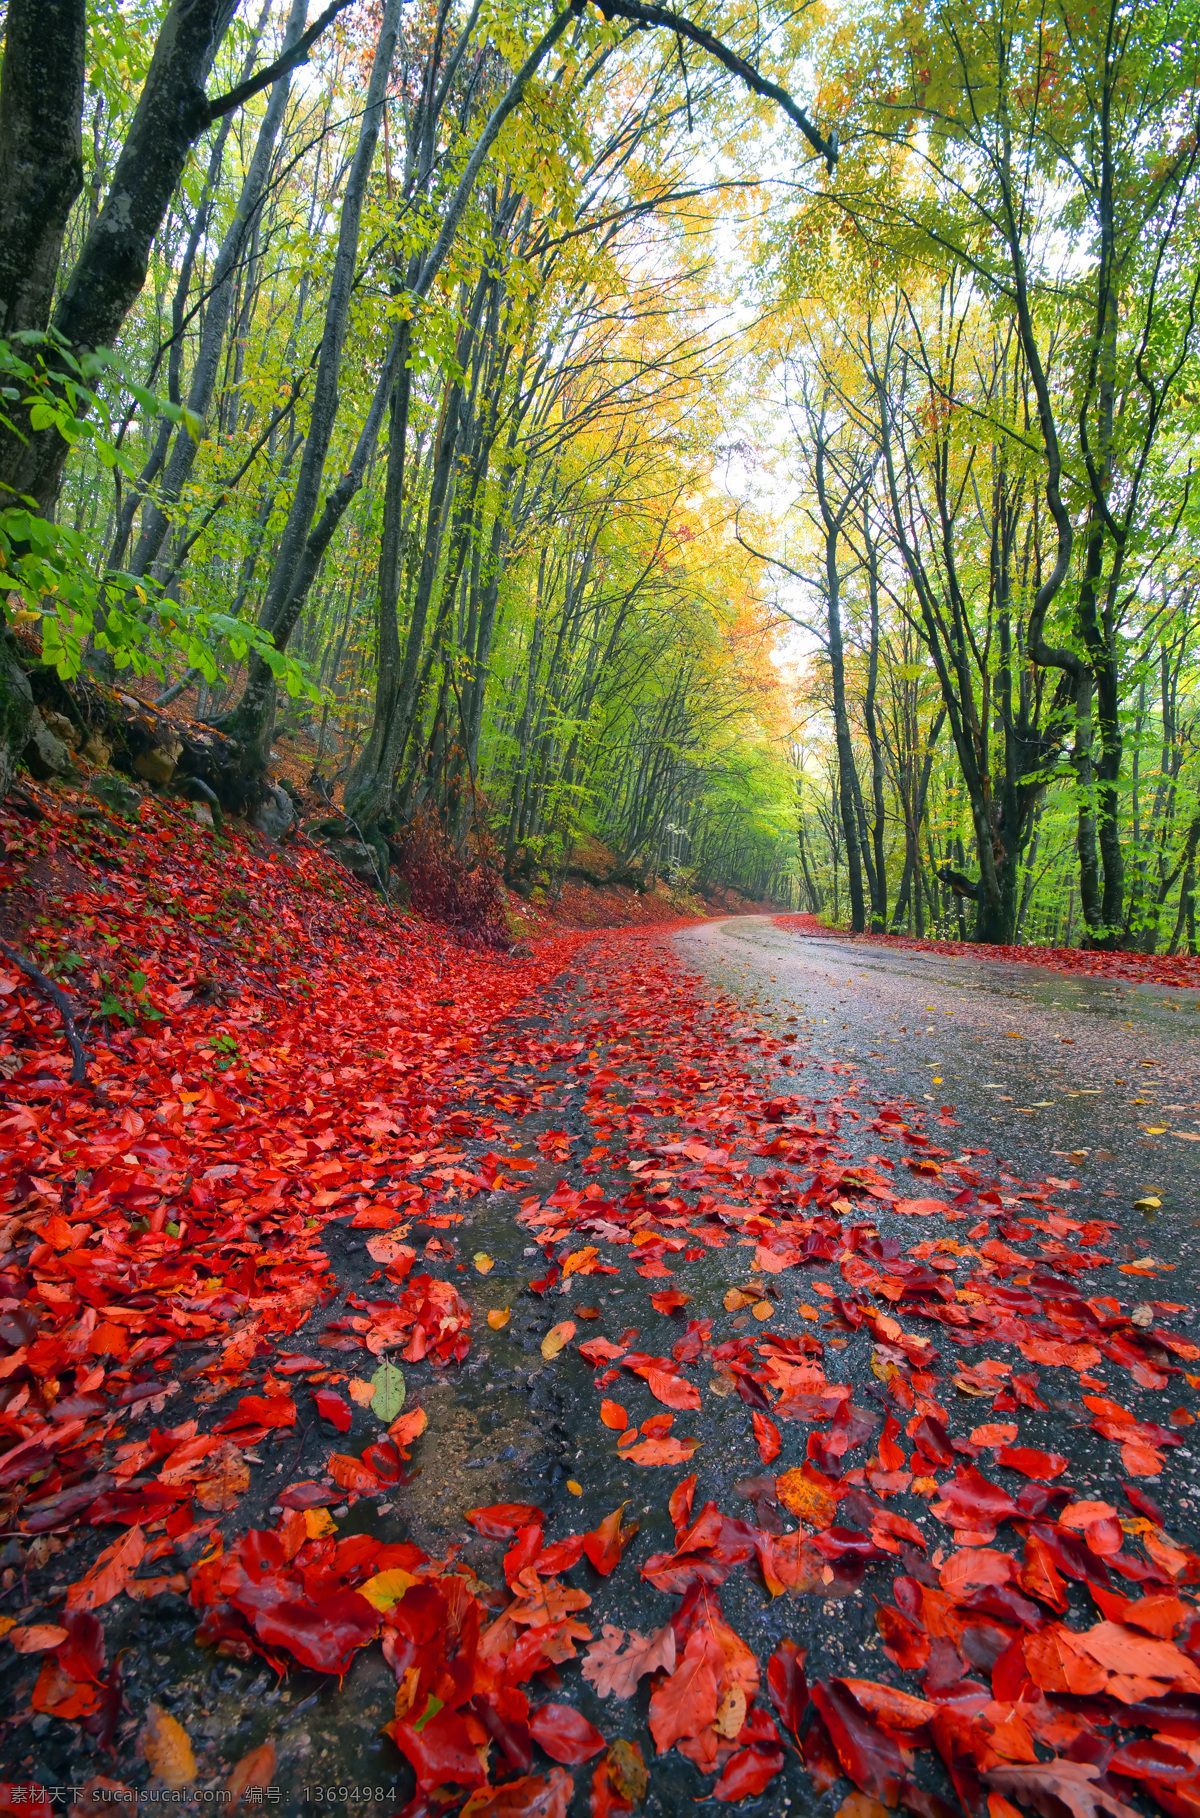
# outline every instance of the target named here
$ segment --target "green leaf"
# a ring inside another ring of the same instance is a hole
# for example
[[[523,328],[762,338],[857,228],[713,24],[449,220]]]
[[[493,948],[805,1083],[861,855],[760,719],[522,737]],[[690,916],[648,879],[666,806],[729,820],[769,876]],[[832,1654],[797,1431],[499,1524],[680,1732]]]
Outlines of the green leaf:
[[[406,1395],[405,1379],[399,1368],[386,1359],[370,1380],[375,1391],[371,1404],[372,1410],[383,1424],[387,1425],[397,1418],[404,1406]]]

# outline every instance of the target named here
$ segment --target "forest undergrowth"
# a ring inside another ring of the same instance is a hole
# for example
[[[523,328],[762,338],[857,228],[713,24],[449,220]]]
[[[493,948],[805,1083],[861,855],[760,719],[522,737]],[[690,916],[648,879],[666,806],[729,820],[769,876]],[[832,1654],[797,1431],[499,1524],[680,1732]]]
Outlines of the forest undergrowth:
[[[511,955],[464,946],[343,883],[320,853],[203,832],[183,811],[147,801],[136,819],[4,809],[6,926],[82,1001],[88,1080],[75,1085],[58,1017],[15,969],[4,976],[0,1455],[8,1809],[43,1799],[37,1751],[69,1737],[76,1812],[100,1810],[115,1789],[228,1790],[249,1805],[283,1773],[270,1737],[233,1759],[170,1692],[125,1675],[124,1612],[165,1599],[190,1613],[199,1655],[338,1679],[379,1645],[395,1686],[377,1724],[395,1746],[409,1814],[612,1814],[671,1803],[682,1770],[719,1802],[748,1803],[794,1781],[850,1818],[908,1812],[1013,1818],[1015,1807],[1130,1818],[1140,1794],[1181,1818],[1200,1812],[1200,1555],[1174,1533],[1199,1350],[1154,1258],[1115,1262],[1112,1219],[1090,1218],[1075,1179],[1016,1180],[983,1149],[955,1150],[953,1109],[868,1098],[854,1065],[810,1059],[689,973],[662,930],[550,935]],[[410,1537],[405,1491],[451,1465],[433,1391],[532,1309],[541,1374],[580,1378],[594,1412],[582,1484],[557,1471],[544,1498],[452,1509],[459,1536],[439,1557]],[[471,1304],[493,1258],[471,1250],[462,1212],[509,1190],[531,1262],[481,1319]],[[805,1671],[839,1600],[874,1603],[880,1676]],[[762,1467],[737,1482],[732,1513],[704,1421],[728,1404]],[[631,1466],[669,1520],[674,1544],[652,1551],[609,1484]],[[334,1226],[363,1233],[376,1273],[335,1318]],[[750,1589],[763,1618],[747,1639],[721,1605]],[[575,995],[557,1028],[537,1011],[566,976]],[[289,1469],[314,1428],[328,1447],[320,1468]],[[375,1533],[340,1531],[362,1502],[378,1507]],[[624,1604],[653,1630],[594,1620]],[[558,1185],[530,1194],[530,1171],[547,1162]],[[566,1130],[568,1099],[592,1149]]]

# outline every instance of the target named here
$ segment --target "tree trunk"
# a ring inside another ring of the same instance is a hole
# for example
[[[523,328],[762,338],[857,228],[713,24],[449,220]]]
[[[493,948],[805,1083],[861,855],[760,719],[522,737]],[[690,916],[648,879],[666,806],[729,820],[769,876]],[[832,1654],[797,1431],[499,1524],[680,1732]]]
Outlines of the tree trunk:
[[[65,224],[83,182],[81,125],[85,76],[86,0],[9,0],[0,88],[0,334],[9,337],[21,330],[45,331],[49,321]]]
[[[211,118],[204,86],[238,0],[174,0],[161,26],[142,92],[103,205],[54,314],[53,327],[76,357],[114,344],[129,311],[144,286],[151,244],[178,184],[192,146]],[[29,495],[42,513],[52,512],[69,448],[55,427],[20,435],[13,430],[0,432],[0,494]]]

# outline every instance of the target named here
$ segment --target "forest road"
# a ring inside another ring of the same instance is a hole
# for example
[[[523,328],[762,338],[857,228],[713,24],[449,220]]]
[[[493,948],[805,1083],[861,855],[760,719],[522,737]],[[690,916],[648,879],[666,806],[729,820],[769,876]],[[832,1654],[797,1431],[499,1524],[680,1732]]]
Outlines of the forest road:
[[[706,923],[676,936],[681,956],[705,970],[716,985],[741,997],[764,1032],[797,1034],[796,1059],[849,1063],[861,1070],[863,1095],[953,1108],[959,1148],[985,1149],[1022,1179],[1052,1172],[1078,1178],[1085,1192],[1071,1205],[1072,1215],[1117,1218],[1129,1261],[1151,1250],[1190,1274],[1195,1269],[1200,1221],[1200,992],[1088,975],[1075,977],[1045,968],[795,933],[765,916]],[[821,1094],[804,1067],[778,1089]],[[1133,1210],[1141,1197],[1161,1200],[1159,1209]]]

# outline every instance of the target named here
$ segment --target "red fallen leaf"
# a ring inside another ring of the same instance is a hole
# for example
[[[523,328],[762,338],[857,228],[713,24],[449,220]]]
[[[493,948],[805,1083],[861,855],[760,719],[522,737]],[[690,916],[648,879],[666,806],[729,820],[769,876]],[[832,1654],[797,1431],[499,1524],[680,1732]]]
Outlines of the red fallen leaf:
[[[945,1217],[948,1203],[928,1196],[924,1198],[898,1199],[892,1207],[893,1212],[903,1215],[925,1217],[932,1216]]]
[[[57,1654],[51,1653],[44,1659],[31,1696],[31,1703],[34,1710],[69,1721],[74,1721],[95,1711],[101,1697],[100,1686],[73,1678]]]
[[[1061,1476],[1068,1467],[1069,1461],[1066,1457],[1029,1447],[1005,1445],[995,1455],[997,1465],[1015,1470],[1036,1481],[1049,1481]]]
[[[625,1347],[600,1337],[586,1341],[577,1347],[577,1353],[594,1366],[615,1361],[625,1355]]]
[[[781,1438],[778,1427],[768,1418],[756,1410],[752,1412],[752,1429],[764,1465],[770,1465],[781,1451]]]
[[[649,1723],[659,1755],[664,1753],[678,1740],[697,1736],[713,1722],[718,1708],[718,1675],[724,1671],[724,1656],[719,1645],[707,1629],[697,1628],[689,1636],[683,1657],[677,1664],[674,1672],[657,1686],[650,1698]]]
[[[602,1422],[606,1428],[619,1432],[624,1430],[630,1425],[626,1410],[618,1403],[610,1399],[606,1398],[601,1401],[600,1414]]]
[[[677,1289],[655,1291],[650,1296],[650,1304],[661,1314],[668,1315],[679,1310],[690,1302],[692,1296]]]
[[[287,1649],[300,1664],[315,1671],[339,1675],[346,1672],[355,1653],[370,1643],[379,1632],[381,1616],[368,1601],[355,1590],[339,1592],[311,1603],[283,1600],[253,1613],[253,1626],[258,1637],[269,1646]]]
[[[957,1601],[963,1598],[975,1587],[983,1585],[1003,1585],[1013,1582],[1017,1575],[1016,1561],[1009,1554],[985,1547],[973,1547],[956,1551],[940,1568],[939,1577],[942,1589]]]
[[[921,1551],[928,1551],[926,1538],[916,1524],[890,1510],[883,1509],[872,1512],[870,1533],[875,1545],[887,1552],[899,1554],[901,1541],[919,1547]]]
[[[928,1662],[930,1651],[929,1634],[911,1617],[890,1605],[879,1605],[875,1613],[875,1622],[886,1653],[903,1670],[920,1671]]]
[[[141,1527],[136,1525],[117,1541],[103,1550],[83,1578],[70,1586],[67,1592],[65,1607],[68,1613],[92,1611],[108,1603],[124,1589],[128,1580],[145,1555],[146,1547]]]
[[[797,1735],[804,1712],[810,1702],[805,1670],[806,1650],[797,1646],[791,1639],[785,1637],[770,1657],[767,1676],[769,1694],[782,1723],[793,1736]]]
[[[494,1788],[481,1788],[471,1796],[461,1810],[458,1818],[566,1818],[574,1790],[574,1781],[560,1767],[554,1767],[548,1777],[528,1775]],[[623,1803],[609,1808],[614,1811],[633,1809]],[[596,1771],[603,1772],[603,1763]]]
[[[824,1720],[843,1771],[863,1791],[872,1794],[889,1807],[896,1804],[900,1785],[904,1777],[904,1767],[898,1746],[890,1734],[867,1717],[845,1686],[835,1680],[815,1683],[811,1689],[812,1700]]]
[[[1131,1601],[1094,1583],[1089,1583],[1089,1591],[1105,1616],[1112,1621],[1123,1623],[1164,1639],[1170,1639],[1194,1613],[1194,1608],[1173,1595],[1150,1595]],[[13,1630],[7,1638],[13,1642],[17,1631]]]
[[[383,1487],[379,1476],[359,1459],[344,1454],[332,1454],[328,1461],[327,1472],[343,1489],[365,1494],[373,1494]]]
[[[831,1682],[845,1687],[863,1710],[889,1731],[905,1733],[919,1729],[936,1714],[935,1704],[892,1687],[868,1680],[841,1677]]]
[[[503,1568],[506,1581],[511,1587],[521,1573],[537,1559],[543,1544],[543,1529],[537,1525],[531,1524],[518,1530],[514,1543],[504,1554]]]
[[[310,1480],[296,1483],[283,1492],[277,1499],[280,1507],[286,1510],[302,1510],[311,1508],[331,1506],[341,1500],[339,1493]]]
[[[397,1448],[402,1458],[406,1460],[412,1455],[408,1449],[426,1429],[428,1425],[428,1417],[424,1408],[416,1407],[394,1419],[388,1429],[388,1437]]]
[[[464,1519],[484,1537],[491,1539],[504,1539],[521,1528],[529,1526],[543,1527],[546,1520],[545,1512],[535,1505],[510,1503],[490,1505],[464,1511]]]
[[[1032,1683],[1043,1691],[1088,1696],[1103,1691],[1107,1683],[1108,1672],[1080,1647],[1080,1638],[1056,1622],[1039,1633],[1026,1635],[1023,1644],[1026,1667]]]
[[[758,1743],[740,1750],[731,1756],[709,1796],[724,1802],[742,1801],[760,1794],[783,1766],[785,1758],[782,1747],[768,1743]]]
[[[480,1760],[479,1745],[487,1740],[486,1732],[477,1718],[448,1707],[437,1711],[418,1729],[408,1720],[394,1719],[383,1728],[408,1759],[415,1772],[419,1789],[427,1793],[449,1783],[466,1788],[480,1787],[486,1780],[486,1772]],[[476,1807],[476,1811],[497,1809]]]
[[[1031,1806],[1040,1811],[1065,1809],[1076,1818],[1100,1818],[1101,1812],[1109,1818],[1138,1818],[1138,1814],[1114,1795],[1095,1785],[1101,1778],[1101,1768],[1094,1763],[1071,1761],[1059,1756],[1051,1760],[1034,1764],[1004,1764],[985,1774],[986,1784],[1002,1793],[1012,1793],[1023,1806]]]
[[[241,1397],[234,1412],[212,1428],[215,1434],[245,1434],[295,1426],[297,1415],[295,1403],[291,1396],[286,1394],[273,1396],[246,1395]],[[322,1392],[318,1391],[316,1397],[319,1406]],[[346,1431],[346,1427],[339,1426],[339,1430]],[[340,1401],[341,1397],[329,1397]]]
[[[1040,1536],[1031,1533],[1026,1540],[1023,1563],[1018,1581],[1022,1590],[1032,1597],[1063,1613],[1068,1607],[1065,1586],[1050,1548]]]
[[[701,1442],[696,1437],[680,1440],[668,1438],[648,1438],[623,1452],[623,1456],[640,1465],[654,1467],[688,1463]]]
[[[530,1714],[529,1727],[534,1740],[552,1759],[562,1764],[577,1765],[589,1759],[606,1746],[604,1736],[576,1708],[564,1704],[550,1703],[538,1707]]]
[[[977,1532],[990,1539],[998,1522],[1019,1513],[1017,1505],[1005,1491],[985,1478],[973,1467],[959,1466],[954,1480],[943,1486],[941,1498],[930,1505],[932,1512],[941,1520],[954,1528]]]
[[[651,1368],[645,1372],[644,1378],[654,1397],[662,1404],[677,1411],[695,1411],[701,1408],[701,1399],[697,1386],[684,1377],[662,1370]]]
[[[351,1406],[339,1393],[325,1389],[313,1390],[313,1398],[319,1415],[332,1423],[339,1432],[345,1433],[350,1430],[353,1416]]]
[[[677,1539],[690,1523],[692,1505],[697,1477],[694,1473],[678,1484],[669,1499],[668,1508],[675,1530]]]
[[[635,1519],[622,1527],[623,1510],[629,1504],[623,1503],[582,1539],[582,1547],[589,1561],[600,1574],[606,1576],[612,1572],[620,1561],[623,1552],[638,1531],[640,1525]]]

